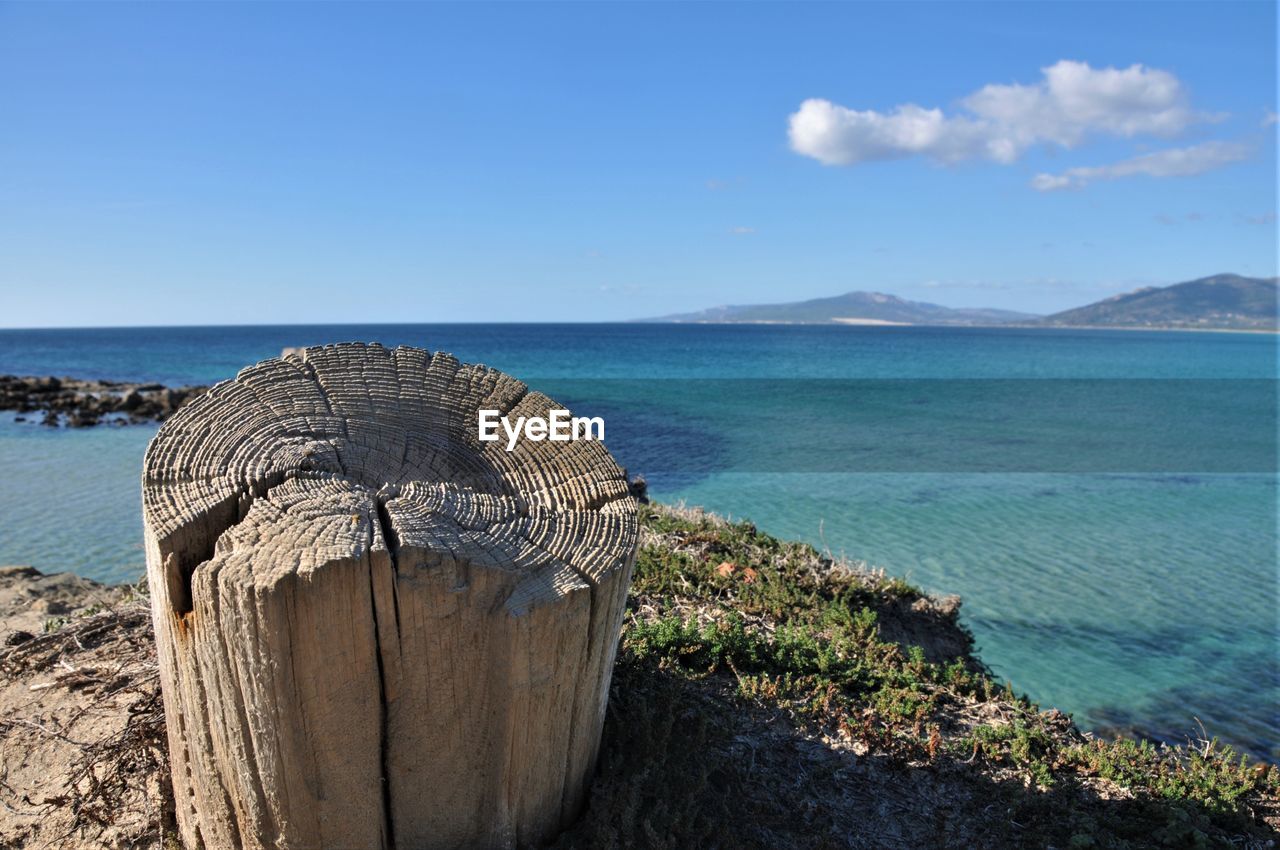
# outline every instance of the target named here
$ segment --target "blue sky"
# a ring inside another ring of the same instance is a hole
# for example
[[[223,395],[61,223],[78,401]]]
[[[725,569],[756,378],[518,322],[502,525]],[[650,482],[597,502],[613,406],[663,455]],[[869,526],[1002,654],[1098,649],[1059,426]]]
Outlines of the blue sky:
[[[1222,271],[1276,275],[1276,6],[1272,3],[894,4],[0,4],[0,326],[416,321],[617,320],[730,303],[786,301],[866,288],[951,305],[1053,311],[1147,284],[1166,284]]]

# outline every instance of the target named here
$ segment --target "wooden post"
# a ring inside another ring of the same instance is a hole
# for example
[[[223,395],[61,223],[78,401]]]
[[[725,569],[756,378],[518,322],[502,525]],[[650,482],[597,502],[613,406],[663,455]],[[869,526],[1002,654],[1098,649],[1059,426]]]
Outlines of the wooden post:
[[[574,819],[583,803],[599,746],[613,660],[637,542],[636,510],[623,473],[600,442],[487,442],[477,439],[477,411],[494,408],[509,416],[548,416],[555,403],[502,372],[413,348],[344,344],[306,349],[250,367],[187,406],[162,427],[147,451],[143,480],[146,548],[181,840],[190,848],[508,848],[540,845]]]

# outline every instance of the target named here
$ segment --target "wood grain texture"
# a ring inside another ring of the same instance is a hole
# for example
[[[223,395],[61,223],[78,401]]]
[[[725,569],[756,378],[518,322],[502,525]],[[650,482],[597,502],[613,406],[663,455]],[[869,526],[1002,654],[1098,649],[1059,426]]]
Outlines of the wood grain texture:
[[[514,450],[477,439],[477,410],[546,417],[557,404],[501,372],[422,350],[350,343],[305,349],[249,367],[186,407],[162,427],[146,453],[143,480],[145,538],[181,838],[188,848],[515,848],[543,844],[578,814],[597,755],[620,622],[637,544],[636,510],[623,472],[599,442],[519,442]]]

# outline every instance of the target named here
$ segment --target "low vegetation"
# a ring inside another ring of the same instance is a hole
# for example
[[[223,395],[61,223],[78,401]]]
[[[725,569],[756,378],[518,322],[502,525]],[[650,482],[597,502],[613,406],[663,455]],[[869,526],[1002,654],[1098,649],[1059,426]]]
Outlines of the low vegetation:
[[[939,604],[904,583],[858,566],[832,562],[807,545],[778,541],[746,523],[729,524],[709,514],[645,505],[643,538],[614,681],[601,775],[586,816],[559,847],[1030,847],[1095,848],[1276,846],[1280,769],[1246,760],[1214,742],[1174,749],[1126,739],[1103,741],[1084,735],[1059,711],[1044,711],[1000,684],[970,655],[971,639],[956,620],[955,604]]]

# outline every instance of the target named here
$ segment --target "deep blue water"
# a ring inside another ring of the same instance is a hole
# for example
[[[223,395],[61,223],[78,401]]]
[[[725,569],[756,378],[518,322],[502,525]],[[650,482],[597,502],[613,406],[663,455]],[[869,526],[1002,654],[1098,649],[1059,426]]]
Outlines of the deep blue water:
[[[386,325],[370,326],[0,331],[0,373],[66,375],[182,384],[218,381],[286,346],[350,340],[419,345],[504,369],[581,411],[605,416],[609,445],[628,469],[646,476],[657,499],[687,501],[885,568],[937,593],[959,593],[984,660],[1019,691],[1073,713],[1085,726],[1129,728],[1175,742],[1200,733],[1198,723],[1239,748],[1280,761],[1280,670],[1277,613],[1276,337],[1270,335],[1063,330],[649,325]],[[135,579],[142,571],[138,475],[152,427],[53,430],[0,418],[0,563],[26,563],[112,580]]]

